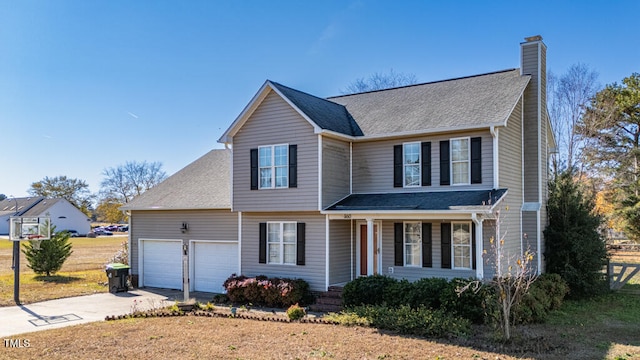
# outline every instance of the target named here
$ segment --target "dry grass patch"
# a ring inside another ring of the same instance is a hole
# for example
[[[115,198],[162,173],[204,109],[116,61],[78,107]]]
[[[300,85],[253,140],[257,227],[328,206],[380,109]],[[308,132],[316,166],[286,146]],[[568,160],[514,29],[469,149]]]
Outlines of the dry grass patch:
[[[107,280],[104,269],[104,265],[113,254],[120,248],[120,244],[128,238],[125,237],[103,237],[94,239],[86,238],[74,238],[70,239],[73,245],[73,254],[67,259],[60,272],[51,277],[39,276],[27,267],[28,263],[25,257],[21,252],[20,267],[20,301],[25,304],[41,301],[108,291],[106,284]],[[10,306],[15,305],[13,300],[14,274],[11,268],[12,258],[12,241],[0,241],[0,306]]]

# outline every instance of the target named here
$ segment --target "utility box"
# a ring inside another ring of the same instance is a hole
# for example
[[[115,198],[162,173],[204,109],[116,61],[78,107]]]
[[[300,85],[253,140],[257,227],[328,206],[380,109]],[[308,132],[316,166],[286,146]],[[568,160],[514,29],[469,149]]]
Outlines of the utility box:
[[[124,292],[128,292],[128,283],[129,272],[130,266],[120,263],[111,263],[106,266],[106,272],[108,279],[108,284],[110,293]]]

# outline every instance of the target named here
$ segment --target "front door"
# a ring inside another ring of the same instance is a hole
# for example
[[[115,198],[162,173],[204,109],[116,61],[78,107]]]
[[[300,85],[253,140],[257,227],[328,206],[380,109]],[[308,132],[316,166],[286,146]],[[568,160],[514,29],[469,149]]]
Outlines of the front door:
[[[360,261],[359,276],[367,276],[368,261],[367,242],[367,224],[360,224]],[[378,260],[380,250],[378,240],[378,225],[374,223],[373,245],[374,251],[373,262],[373,273],[378,275]]]

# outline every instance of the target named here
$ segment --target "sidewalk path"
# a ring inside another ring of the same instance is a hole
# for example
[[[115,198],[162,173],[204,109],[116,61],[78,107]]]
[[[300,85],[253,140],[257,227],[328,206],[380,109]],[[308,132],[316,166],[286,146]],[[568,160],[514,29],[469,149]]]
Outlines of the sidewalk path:
[[[57,328],[91,322],[104,320],[106,316],[128,314],[134,310],[144,310],[154,307],[168,306],[183,299],[181,291],[158,289],[137,289],[131,291],[114,294],[110,293],[104,293],[46,301],[25,305],[6,307],[0,307],[0,339],[6,338],[24,333]],[[205,293],[192,293],[190,297],[202,302],[210,301],[213,294]]]

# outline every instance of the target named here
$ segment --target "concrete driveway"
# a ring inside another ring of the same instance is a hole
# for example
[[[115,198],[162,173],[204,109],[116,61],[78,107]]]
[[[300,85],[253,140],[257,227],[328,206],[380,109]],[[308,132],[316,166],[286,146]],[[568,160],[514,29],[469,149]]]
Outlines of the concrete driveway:
[[[172,305],[176,301],[183,301],[183,295],[181,291],[174,290],[145,288],[113,294],[109,293],[104,293],[46,301],[25,305],[6,307],[0,307],[0,339],[24,333],[51,329],[97,321],[104,321],[106,316],[127,314],[133,311]],[[204,303],[211,300],[214,294],[198,292],[192,292],[189,297]]]

